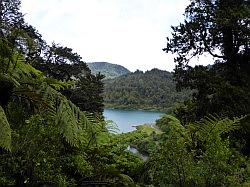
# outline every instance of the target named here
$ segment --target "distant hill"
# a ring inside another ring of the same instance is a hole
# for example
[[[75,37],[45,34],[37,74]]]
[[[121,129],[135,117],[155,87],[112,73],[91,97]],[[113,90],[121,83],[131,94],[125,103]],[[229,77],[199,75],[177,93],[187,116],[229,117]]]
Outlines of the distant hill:
[[[93,74],[96,74],[100,72],[101,74],[105,75],[105,79],[112,79],[116,77],[130,73],[130,71],[126,68],[120,65],[108,63],[109,62],[93,62],[91,63],[87,63],[88,66]]]
[[[118,77],[114,79],[104,81],[104,102],[106,107],[119,108],[142,109],[159,110],[166,111],[175,105],[176,102],[180,102],[190,97],[191,93],[190,91],[176,92],[175,87],[175,83],[173,80],[172,73],[164,71],[157,69],[151,69],[153,70],[144,72],[137,70],[136,72],[128,74]]]

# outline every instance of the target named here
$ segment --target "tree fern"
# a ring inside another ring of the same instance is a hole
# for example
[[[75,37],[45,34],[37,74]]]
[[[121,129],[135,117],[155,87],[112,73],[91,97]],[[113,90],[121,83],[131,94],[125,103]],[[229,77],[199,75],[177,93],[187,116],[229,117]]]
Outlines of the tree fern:
[[[97,142],[97,136],[103,127],[100,123],[95,120],[92,115],[83,112],[71,102],[64,97],[61,93],[52,88],[60,89],[65,86],[71,86],[74,82],[66,82],[61,81],[53,80],[44,76],[40,71],[35,69],[29,64],[25,62],[23,55],[13,50],[10,57],[12,59],[8,61],[8,66],[6,73],[1,73],[6,77],[14,82],[16,87],[14,91],[16,95],[21,97],[25,96],[25,98],[29,100],[36,101],[38,105],[41,104],[40,108],[45,112],[53,117],[55,122],[56,126],[60,127],[62,135],[69,144],[75,147],[79,147],[82,145],[87,145],[93,144]],[[1,129],[3,136],[0,137],[1,142],[0,146],[10,149],[10,136],[8,136],[10,128],[6,117],[4,112],[2,110],[1,115],[2,116],[1,123]],[[6,62],[7,61],[4,57],[0,59]]]
[[[183,127],[178,120],[172,116],[163,116],[168,120],[163,120],[162,126],[168,126],[169,130],[162,135],[161,142],[159,146],[151,156],[149,162],[145,164],[144,168],[148,168],[148,172],[141,177],[149,176],[156,185],[166,184],[177,186],[189,185],[194,186],[227,186],[230,184],[235,184],[239,183],[241,179],[237,176],[241,171],[240,165],[244,164],[244,158],[234,150],[230,148],[229,139],[229,133],[238,128],[239,128],[239,124],[242,118],[236,118],[232,119],[226,118],[222,119],[215,116],[209,116],[193,124],[189,124]]]
[[[80,122],[84,116],[83,115],[77,107],[75,106],[70,102],[65,99],[62,99],[58,108],[56,116],[57,125],[59,125],[61,129],[62,134],[65,138],[67,142],[76,147],[80,147],[80,145],[88,143],[87,142],[87,134],[85,130],[83,129],[85,125],[85,124],[80,125]]]
[[[4,111],[2,107],[0,105],[0,147],[4,148],[8,150],[11,150],[11,129],[9,123],[7,119]]]
[[[93,115],[86,112],[80,111],[80,109],[74,105],[71,101],[67,100],[63,95],[49,86],[45,82],[43,85],[43,99],[48,102],[52,109],[51,113],[50,113],[55,120],[55,125],[59,126],[62,134],[67,142],[71,145],[76,147],[80,147],[82,145],[87,145],[97,143],[97,137],[100,132],[105,128],[100,121],[96,120]]]
[[[210,115],[211,116],[208,116],[199,121],[198,121],[191,125],[189,126],[193,126],[196,130],[197,129],[198,135],[200,140],[205,141],[211,140],[213,139],[220,138],[222,134],[227,133],[238,128],[239,128],[240,119],[241,120],[243,119],[241,118],[234,118],[233,120],[228,118],[221,119],[221,118]]]
[[[54,119],[55,125],[59,127],[64,138],[71,146],[78,147],[85,145],[88,146],[97,143],[97,137],[100,132],[105,128],[102,123],[97,120],[90,114],[83,112],[65,97],[60,93],[45,83],[40,86],[40,90],[38,89],[33,92],[29,92],[27,89],[22,91],[20,89],[19,92],[38,102],[38,104],[41,104],[40,109],[48,115],[49,115]],[[3,135],[0,138],[1,143],[0,146],[10,149],[10,140],[10,136],[8,136],[10,128],[5,114],[3,110],[1,112],[1,126],[0,126]],[[5,138],[9,137],[8,139]]]

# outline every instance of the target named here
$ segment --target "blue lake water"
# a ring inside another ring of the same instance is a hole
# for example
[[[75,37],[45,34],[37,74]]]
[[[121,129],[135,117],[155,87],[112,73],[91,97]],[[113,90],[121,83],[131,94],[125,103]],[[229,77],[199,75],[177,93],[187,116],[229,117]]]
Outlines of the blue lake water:
[[[143,124],[148,124],[153,123],[163,115],[165,113],[159,112],[146,111],[138,110],[132,110],[114,109],[106,109],[105,108],[104,113],[105,120],[112,120],[118,127],[120,131],[117,132],[120,133],[127,132],[135,130],[135,126]]]

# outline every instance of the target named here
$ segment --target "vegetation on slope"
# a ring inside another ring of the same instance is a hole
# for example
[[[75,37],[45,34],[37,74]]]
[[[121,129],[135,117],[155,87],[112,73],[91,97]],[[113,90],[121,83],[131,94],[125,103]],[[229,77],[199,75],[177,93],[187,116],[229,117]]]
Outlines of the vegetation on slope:
[[[233,120],[226,118],[222,119],[211,116],[191,124],[181,125],[179,120],[172,116],[164,116],[162,120],[157,122],[157,124],[164,128],[163,133],[159,136],[153,135],[154,141],[149,142],[144,149],[148,147],[150,155],[149,159],[144,166],[144,172],[141,179],[144,183],[153,184],[156,186],[167,186],[169,185],[178,186],[236,186],[245,182],[247,176],[249,176],[249,165],[245,157],[235,150],[230,147],[230,138],[225,134],[232,132],[238,128],[242,118],[236,118]]]
[[[93,62],[91,63],[87,63],[88,66],[93,74],[95,74],[95,75],[99,73],[105,76],[105,79],[110,79],[124,75],[130,73],[130,71],[126,68],[120,65],[108,63],[109,62]]]
[[[104,81],[104,102],[106,107],[117,108],[132,108],[139,109],[156,110],[167,111],[177,103],[188,99],[191,92],[189,91],[177,92],[175,89],[175,82],[173,81],[172,74],[168,72],[157,69],[151,69],[153,70],[144,72],[137,70],[136,72],[121,76],[114,79]]]

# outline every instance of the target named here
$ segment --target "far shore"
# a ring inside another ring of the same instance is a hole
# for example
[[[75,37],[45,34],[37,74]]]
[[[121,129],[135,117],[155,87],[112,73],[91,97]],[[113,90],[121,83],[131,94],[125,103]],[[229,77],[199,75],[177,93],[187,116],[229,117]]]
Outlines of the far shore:
[[[110,105],[104,107],[106,108],[103,109],[112,109],[116,110],[114,109],[123,110],[133,111],[137,110],[140,111],[155,112],[168,113],[169,111],[169,109],[164,109],[166,110],[162,109],[158,109],[146,108],[131,108],[123,106],[108,106]]]

